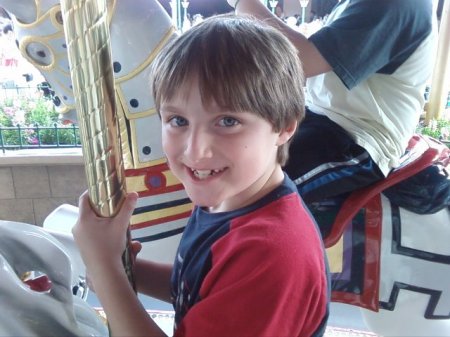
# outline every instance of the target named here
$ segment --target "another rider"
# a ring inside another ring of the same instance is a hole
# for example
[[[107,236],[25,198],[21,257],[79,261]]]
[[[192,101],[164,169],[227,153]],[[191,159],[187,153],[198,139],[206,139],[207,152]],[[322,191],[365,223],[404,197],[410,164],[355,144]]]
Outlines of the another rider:
[[[298,131],[290,148],[290,160],[284,169],[296,184],[304,200],[308,203],[343,194],[368,185],[386,177],[392,169],[398,167],[410,139],[415,131],[424,103],[425,86],[431,75],[436,41],[432,26],[433,17],[432,0],[341,0],[331,13],[324,27],[308,38],[286,25],[268,10],[260,0],[228,0],[229,5],[236,6],[237,14],[251,14],[269,23],[284,33],[297,48],[306,78],[306,116]]]
[[[328,317],[329,286],[326,259],[317,227],[303,203],[294,184],[282,170],[282,165],[287,161],[289,142],[304,114],[303,75],[295,47],[278,31],[256,20],[231,16],[211,17],[197,25],[165,47],[153,64],[152,88],[157,110],[161,117],[163,148],[172,172],[183,184],[195,207],[180,243],[174,265],[164,265],[138,259],[135,264],[137,291],[167,301],[172,301],[176,312],[174,336],[322,336]],[[80,198],[80,215],[73,232],[98,297],[107,315],[113,336],[140,336],[163,335],[144,309],[129,283],[121,261],[125,245],[126,229],[138,196],[133,193],[128,195],[118,215],[112,219],[98,218],[91,208],[86,193]],[[139,251],[139,243],[134,243],[134,250]]]

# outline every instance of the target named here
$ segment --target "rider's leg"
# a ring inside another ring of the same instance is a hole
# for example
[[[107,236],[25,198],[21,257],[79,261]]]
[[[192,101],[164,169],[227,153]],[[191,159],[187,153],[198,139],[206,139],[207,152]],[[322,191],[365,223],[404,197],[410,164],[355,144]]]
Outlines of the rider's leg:
[[[351,136],[341,127],[325,116],[313,113],[307,110],[306,115],[290,147],[290,160],[284,169],[297,185],[300,193],[307,203],[321,200],[350,192],[373,183],[384,178],[384,176],[365,149],[355,143]]]

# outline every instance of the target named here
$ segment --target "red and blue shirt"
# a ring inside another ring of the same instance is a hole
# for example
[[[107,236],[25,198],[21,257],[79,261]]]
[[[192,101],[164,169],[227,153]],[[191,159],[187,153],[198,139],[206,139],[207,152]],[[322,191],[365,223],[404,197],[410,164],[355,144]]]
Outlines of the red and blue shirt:
[[[199,207],[195,208],[183,234],[174,265],[172,277],[172,293],[175,312],[175,336],[278,336],[299,336],[303,337],[323,335],[328,316],[329,288],[327,265],[323,245],[316,225],[301,199],[293,182],[285,175],[284,183],[254,204],[230,212],[210,213]]]

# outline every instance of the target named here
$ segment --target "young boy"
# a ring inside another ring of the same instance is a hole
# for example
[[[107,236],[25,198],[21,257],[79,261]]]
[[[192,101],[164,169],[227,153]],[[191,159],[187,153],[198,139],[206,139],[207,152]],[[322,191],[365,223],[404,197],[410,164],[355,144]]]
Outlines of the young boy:
[[[281,170],[287,159],[289,143],[304,113],[303,76],[296,50],[280,32],[252,19],[217,15],[194,27],[167,46],[154,62],[151,84],[157,110],[161,118],[163,147],[171,170],[184,186],[195,207],[182,237],[173,266],[163,265],[138,259],[134,265],[137,291],[173,303],[175,311],[174,336],[322,336],[328,316],[329,285],[324,250],[315,224],[302,202],[295,185]],[[149,317],[129,284],[121,262],[126,230],[137,196],[130,193],[117,216],[112,219],[100,219],[94,215],[86,194],[80,198],[80,218],[73,231],[97,295],[108,317],[112,336],[159,336],[164,335]]]

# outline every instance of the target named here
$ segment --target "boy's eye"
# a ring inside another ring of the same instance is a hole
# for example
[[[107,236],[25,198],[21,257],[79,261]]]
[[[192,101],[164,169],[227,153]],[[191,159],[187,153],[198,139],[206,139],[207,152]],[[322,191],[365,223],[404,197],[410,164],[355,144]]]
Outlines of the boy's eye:
[[[239,121],[236,119],[232,117],[224,117],[219,121],[219,125],[221,126],[228,127],[234,126],[239,124]]]
[[[188,125],[188,121],[184,118],[179,116],[175,116],[169,119],[171,120],[168,121],[171,126],[178,127],[182,127]]]

